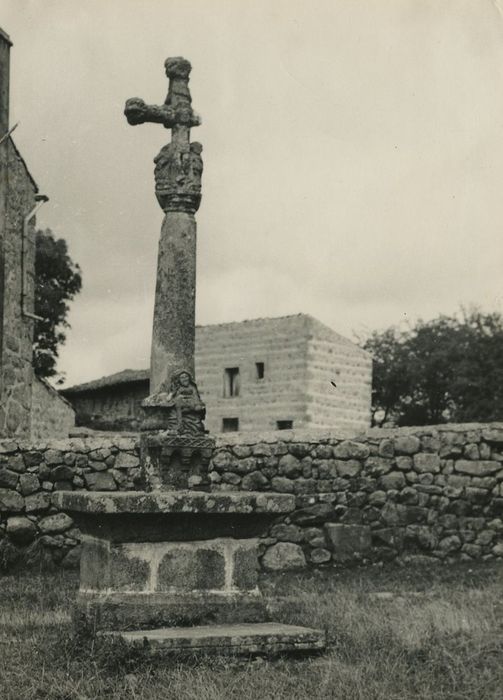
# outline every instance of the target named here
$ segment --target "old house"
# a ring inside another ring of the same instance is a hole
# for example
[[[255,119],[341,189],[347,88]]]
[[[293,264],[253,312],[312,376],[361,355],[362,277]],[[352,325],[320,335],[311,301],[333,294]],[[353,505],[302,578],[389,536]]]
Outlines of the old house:
[[[371,384],[372,362],[368,353],[309,315],[301,314],[277,318],[268,318],[196,327],[196,376],[201,396],[207,407],[206,427],[212,432],[276,430],[299,428],[363,430],[370,425]],[[125,370],[116,374],[66,389],[61,392],[74,406],[78,425],[107,430],[136,430],[141,420],[141,402],[149,393],[149,374],[147,370]]]

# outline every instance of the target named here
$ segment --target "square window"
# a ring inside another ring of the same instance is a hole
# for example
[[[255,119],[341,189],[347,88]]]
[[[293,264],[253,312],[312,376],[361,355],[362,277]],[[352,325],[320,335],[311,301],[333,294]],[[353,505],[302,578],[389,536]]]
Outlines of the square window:
[[[226,368],[224,371],[224,387],[223,396],[226,398],[239,396],[240,392],[240,384],[239,367],[235,367],[231,368]]]
[[[255,363],[256,371],[256,379],[263,379],[265,375],[265,366],[264,362],[257,362]]]
[[[293,429],[293,420],[281,420],[277,421],[277,430],[286,430]]]
[[[223,418],[222,423],[222,432],[234,432],[239,430],[239,418]]]

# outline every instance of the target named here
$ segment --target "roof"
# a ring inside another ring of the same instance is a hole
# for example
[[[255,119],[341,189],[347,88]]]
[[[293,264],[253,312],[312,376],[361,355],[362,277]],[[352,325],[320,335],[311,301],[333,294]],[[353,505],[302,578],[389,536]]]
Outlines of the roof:
[[[205,333],[218,332],[219,329],[226,330],[233,326],[240,327],[248,325],[252,328],[260,329],[269,324],[282,324],[285,331],[301,326],[314,337],[323,336],[340,344],[351,346],[353,350],[367,357],[372,357],[368,352],[360,348],[354,343],[310,315],[300,313],[300,314],[278,317],[268,317],[201,326],[196,326],[196,331]],[[150,380],[150,369],[127,369],[92,381],[59,390],[65,396],[70,396],[79,393],[97,390],[126,383]]]
[[[34,178],[30,172],[26,163],[24,159],[16,145],[11,135],[8,140],[12,146],[17,157],[23,166],[27,176],[30,180],[34,188],[36,194],[39,192],[39,188]]]
[[[146,369],[135,370],[131,369],[126,369],[119,372],[99,378],[85,383],[60,390],[60,393],[64,396],[66,396],[91,390],[95,390],[111,386],[138,381],[148,381],[150,376],[150,371]]]

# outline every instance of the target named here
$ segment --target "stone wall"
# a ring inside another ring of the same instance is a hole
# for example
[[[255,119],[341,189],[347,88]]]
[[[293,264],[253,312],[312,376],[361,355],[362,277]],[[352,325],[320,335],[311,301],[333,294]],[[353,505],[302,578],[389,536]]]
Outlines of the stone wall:
[[[0,303],[2,310],[0,321],[0,436],[10,436],[29,437],[32,383],[33,379],[32,362],[33,320],[22,314],[23,302],[23,276],[25,287],[24,305],[27,311],[33,312],[34,286],[34,262],[35,250],[33,220],[28,229],[28,234],[23,246],[23,232],[24,218],[34,207],[37,188],[12,140],[8,138],[0,147],[0,169],[2,173],[1,187],[4,191],[5,214],[0,224],[0,246],[2,250],[0,262],[3,266],[3,286],[0,290]]]
[[[65,399],[45,380],[35,377],[32,386],[31,425],[31,441],[38,441],[44,439],[68,437],[70,431],[75,425],[75,413],[70,403]]]
[[[296,494],[297,511],[275,523],[261,543],[262,565],[266,570],[325,565],[345,566],[357,562],[403,559],[475,560],[503,557],[503,423],[485,425],[471,424],[389,430],[376,428],[354,438],[324,433],[285,431],[260,435],[230,434],[218,436],[210,473],[213,490],[271,490]],[[78,560],[79,533],[68,516],[52,507],[51,492],[58,489],[131,490],[138,484],[139,464],[136,437],[85,438],[29,444],[12,441],[0,441],[0,561],[4,568],[19,560],[48,564],[72,565]]]

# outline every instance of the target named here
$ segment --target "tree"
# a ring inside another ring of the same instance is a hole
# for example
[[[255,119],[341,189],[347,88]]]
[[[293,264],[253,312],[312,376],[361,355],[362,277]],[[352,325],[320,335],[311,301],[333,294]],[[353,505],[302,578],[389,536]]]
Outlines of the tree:
[[[436,424],[450,420],[456,422],[501,420],[503,415],[503,318],[499,313],[485,314],[476,309],[467,312],[463,310],[460,316],[441,316],[429,322],[419,321],[414,327],[403,330],[392,328],[380,333],[375,332],[361,344],[374,356],[374,365],[372,417],[374,426],[389,422],[402,425]]]
[[[50,230],[36,231],[35,276],[35,314],[43,319],[35,321],[33,365],[36,374],[41,377],[49,377],[57,375],[56,364],[58,356],[58,349],[66,340],[65,330],[70,327],[66,319],[69,309],[68,304],[81,289],[82,279],[79,265],[73,262],[69,255],[66,242],[62,239],[56,239]]]

